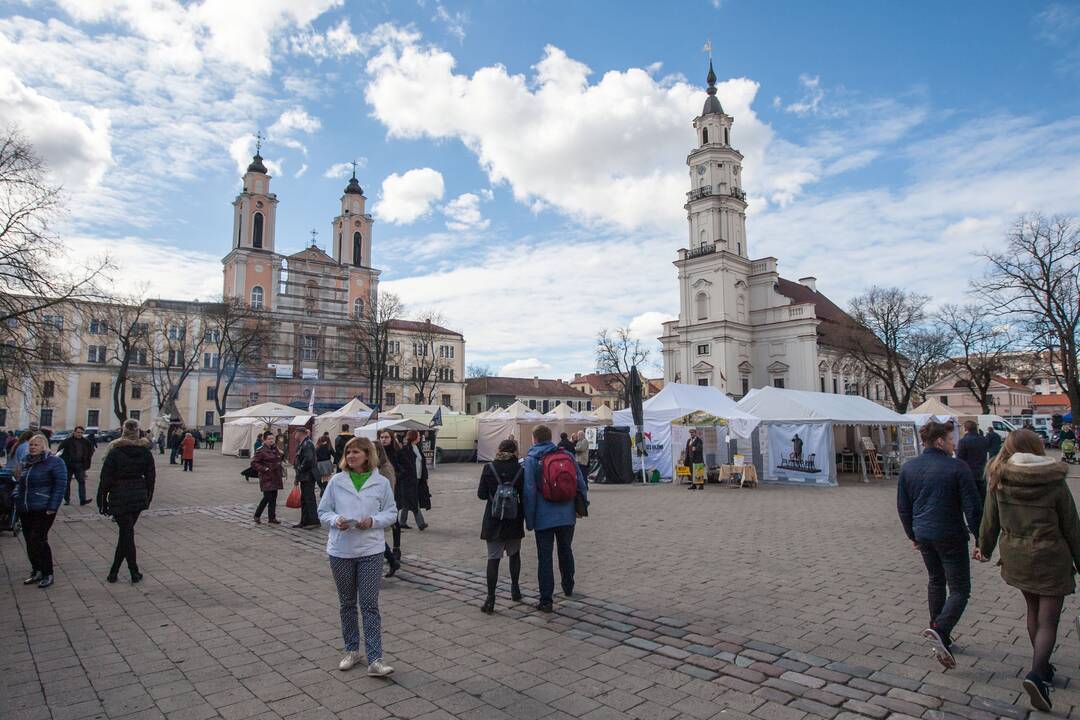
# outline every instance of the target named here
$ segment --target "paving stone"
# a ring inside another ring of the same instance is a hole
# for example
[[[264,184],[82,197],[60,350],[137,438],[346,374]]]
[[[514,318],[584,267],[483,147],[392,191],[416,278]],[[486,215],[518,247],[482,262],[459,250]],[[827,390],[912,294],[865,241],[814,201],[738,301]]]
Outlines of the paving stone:
[[[797,672],[788,671],[781,675],[780,679],[799,684],[807,687],[820,689],[826,685],[827,681]]]
[[[880,720],[887,717],[891,713],[889,709],[882,706],[856,700],[848,700],[843,703],[842,707],[860,715]]]

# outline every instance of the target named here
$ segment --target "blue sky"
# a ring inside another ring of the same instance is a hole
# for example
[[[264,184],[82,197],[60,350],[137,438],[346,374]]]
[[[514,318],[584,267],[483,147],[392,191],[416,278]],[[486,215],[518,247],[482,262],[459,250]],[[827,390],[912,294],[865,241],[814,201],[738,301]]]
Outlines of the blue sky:
[[[278,197],[278,251],[300,250],[314,228],[325,238],[347,176],[339,168],[355,158],[375,223],[374,263],[383,269],[383,288],[399,293],[413,314],[436,312],[468,338],[467,360],[518,375],[567,376],[592,369],[592,340],[598,329],[627,324],[648,341],[678,311],[673,257],[687,239],[682,205],[692,120],[704,101],[705,41],[711,38],[723,105],[735,118],[733,144],[742,151],[750,200],[749,243],[752,256],[777,256],[785,277],[817,276],[819,288],[841,304],[873,283],[903,285],[931,294],[937,302],[962,300],[968,279],[982,270],[974,254],[1000,242],[1009,223],[1022,211],[1080,213],[1080,6],[1074,3],[766,3],[738,0],[666,3],[346,2],[331,0],[205,0],[201,2],[62,0],[55,2],[0,2],[0,123],[18,125],[40,149],[69,196],[69,213],[58,227],[70,245],[69,264],[108,250],[123,266],[117,287],[161,297],[211,297],[221,292],[220,259],[229,246],[232,201],[259,128]]]

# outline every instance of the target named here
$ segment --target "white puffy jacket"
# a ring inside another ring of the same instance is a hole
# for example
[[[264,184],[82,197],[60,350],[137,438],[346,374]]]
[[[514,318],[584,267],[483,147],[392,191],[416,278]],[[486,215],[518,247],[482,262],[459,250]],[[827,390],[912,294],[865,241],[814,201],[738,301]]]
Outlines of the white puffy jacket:
[[[354,558],[380,554],[385,550],[384,529],[393,525],[397,517],[397,508],[389,480],[375,469],[358,493],[347,471],[339,472],[331,477],[319,503],[318,513],[321,524],[329,528],[327,553],[333,557]],[[337,529],[336,523],[339,516],[355,522],[370,516],[374,522],[370,529],[363,530],[352,527],[346,530]]]

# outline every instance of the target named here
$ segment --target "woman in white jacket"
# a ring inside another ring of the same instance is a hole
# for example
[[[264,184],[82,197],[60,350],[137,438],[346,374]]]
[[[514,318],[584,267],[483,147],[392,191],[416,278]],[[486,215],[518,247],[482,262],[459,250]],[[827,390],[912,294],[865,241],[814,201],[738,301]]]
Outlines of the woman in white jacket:
[[[347,443],[340,464],[341,471],[331,477],[319,504],[318,513],[321,524],[329,528],[327,551],[340,602],[340,619],[346,654],[339,664],[340,671],[349,670],[361,660],[357,607],[358,600],[364,633],[365,651],[369,676],[382,677],[392,673],[394,669],[382,661],[381,620],[378,605],[378,596],[385,542],[383,529],[393,525],[398,514],[390,483],[377,469],[377,452],[368,438],[355,437]]]

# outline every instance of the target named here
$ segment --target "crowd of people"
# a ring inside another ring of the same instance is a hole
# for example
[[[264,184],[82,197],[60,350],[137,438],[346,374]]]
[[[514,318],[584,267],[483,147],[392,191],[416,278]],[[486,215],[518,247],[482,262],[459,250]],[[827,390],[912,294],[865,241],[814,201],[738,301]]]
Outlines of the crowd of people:
[[[1075,572],[1080,566],[1080,517],[1066,482],[1067,464],[1046,456],[1042,439],[1028,428],[1011,431],[1003,441],[992,429],[983,437],[974,422],[965,422],[965,436],[954,446],[952,424],[929,422],[921,430],[924,452],[903,465],[897,487],[897,506],[902,526],[914,549],[921,553],[928,575],[929,626],[920,633],[945,669],[956,667],[953,631],[961,619],[971,593],[970,559],[987,563],[997,548],[1003,581],[1021,592],[1026,604],[1026,627],[1032,651],[1032,664],[1021,685],[1035,709],[1046,712],[1052,709],[1051,689],[1056,669],[1051,660],[1065,596],[1075,592]],[[975,546],[969,557],[968,534],[974,538]]]

